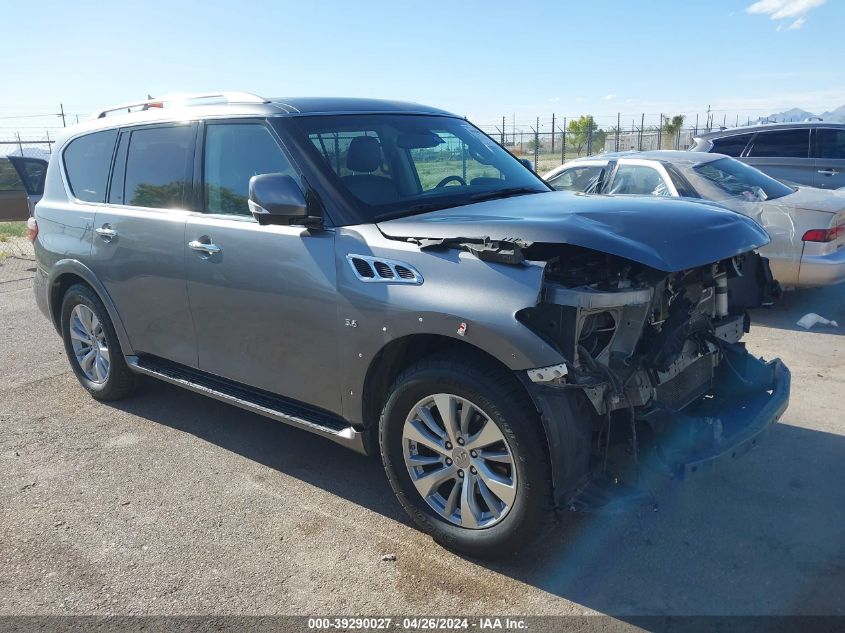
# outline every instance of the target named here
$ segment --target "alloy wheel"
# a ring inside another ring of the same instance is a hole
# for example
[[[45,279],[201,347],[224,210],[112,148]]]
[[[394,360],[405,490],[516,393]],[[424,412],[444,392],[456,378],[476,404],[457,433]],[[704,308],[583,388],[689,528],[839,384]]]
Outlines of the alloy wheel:
[[[404,424],[402,442],[405,464],[415,487],[426,502],[439,516],[456,525],[470,529],[487,528],[501,521],[513,506],[517,490],[517,476],[513,454],[501,430],[481,408],[468,400],[452,394],[440,393],[425,397],[413,407]]]
[[[109,377],[110,355],[107,340],[101,322],[93,311],[86,305],[79,303],[71,311],[69,327],[72,346],[76,360],[81,371],[90,382],[97,384],[104,384]]]

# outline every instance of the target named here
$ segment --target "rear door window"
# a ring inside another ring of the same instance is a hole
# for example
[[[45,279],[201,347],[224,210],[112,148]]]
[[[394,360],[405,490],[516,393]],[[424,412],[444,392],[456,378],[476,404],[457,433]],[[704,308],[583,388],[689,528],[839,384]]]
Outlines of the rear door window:
[[[809,145],[810,131],[808,127],[803,129],[789,129],[758,132],[753,141],[751,149],[747,156],[751,157],[809,158]]]
[[[125,175],[122,183],[118,180],[112,184],[111,202],[121,199],[125,205],[165,209],[183,207],[191,180],[195,131],[195,124],[162,127],[133,129],[129,138],[125,161]]]
[[[104,202],[110,164],[117,134],[117,130],[107,130],[82,136],[70,142],[63,153],[63,158],[66,174],[71,191],[77,199],[88,202]]]
[[[825,159],[836,159],[841,160],[845,159],[845,130],[820,128],[816,130],[817,140],[817,157]]]
[[[574,167],[567,169],[550,179],[549,183],[554,189],[562,191],[594,192],[597,184],[604,168],[604,165],[589,165],[591,166]]]
[[[47,165],[47,161],[41,159],[25,157],[9,157],[10,162],[16,167],[19,173],[29,195],[42,195],[43,193]]]
[[[0,191],[25,191],[24,185],[18,172],[7,158],[0,158]]]
[[[737,157],[741,156],[748,143],[753,135],[753,133],[741,134],[712,139],[713,147],[712,152],[723,154],[733,157]]]
[[[643,165],[620,164],[614,174],[610,189],[607,193],[616,194],[671,196],[671,190],[659,172],[655,168]]]

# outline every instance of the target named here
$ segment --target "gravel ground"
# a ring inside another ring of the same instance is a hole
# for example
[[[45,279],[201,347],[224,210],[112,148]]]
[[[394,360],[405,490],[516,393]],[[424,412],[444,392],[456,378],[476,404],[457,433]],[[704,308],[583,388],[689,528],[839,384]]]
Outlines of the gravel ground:
[[[845,420],[842,415],[845,378],[845,294],[842,289],[791,293],[780,307],[761,314],[747,344],[762,356],[781,356],[793,371],[793,400],[781,424],[775,425],[758,448],[740,460],[684,484],[667,481],[656,490],[657,511],[644,507],[626,514],[581,516],[556,529],[547,540],[505,563],[484,564],[448,553],[410,526],[390,490],[379,463],[308,434],[152,380],[144,381],[135,397],[109,406],[89,399],[71,374],[58,336],[34,306],[29,279],[19,280],[0,269],[0,614],[442,614],[666,614],[845,614]],[[808,310],[839,320],[842,328],[803,332],[793,325]]]

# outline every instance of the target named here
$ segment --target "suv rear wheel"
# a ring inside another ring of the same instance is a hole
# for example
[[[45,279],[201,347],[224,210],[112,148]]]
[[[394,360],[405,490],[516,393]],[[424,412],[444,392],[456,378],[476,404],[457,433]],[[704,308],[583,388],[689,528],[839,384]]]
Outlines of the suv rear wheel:
[[[475,556],[492,557],[507,555],[530,540],[553,514],[549,459],[537,413],[519,384],[505,370],[452,357],[424,359],[403,372],[395,381],[380,420],[380,445],[383,462],[392,487],[402,505],[419,527],[444,546]]]
[[[77,379],[95,399],[107,401],[120,399],[132,392],[135,385],[135,375],[127,368],[113,325],[101,300],[87,285],[75,284],[68,289],[63,298],[61,314],[61,327],[66,353]]]

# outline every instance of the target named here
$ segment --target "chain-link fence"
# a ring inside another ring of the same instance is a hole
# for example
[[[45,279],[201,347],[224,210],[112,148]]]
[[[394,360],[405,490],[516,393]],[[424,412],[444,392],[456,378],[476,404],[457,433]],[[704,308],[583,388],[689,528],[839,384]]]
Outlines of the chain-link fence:
[[[480,124],[480,128],[518,157],[531,159],[538,173],[542,174],[567,161],[576,158],[617,151],[686,150],[692,145],[696,136],[712,130],[723,129],[727,126],[727,116],[718,125],[711,114],[699,117],[644,114],[626,115],[620,114],[598,117],[583,115],[572,117],[538,117],[527,123],[504,117],[497,124]],[[729,125],[741,125],[752,124],[750,119],[740,121],[738,117]]]
[[[16,134],[12,136],[0,137],[0,219],[17,218],[25,218],[33,200],[29,190],[40,176],[33,171],[21,173],[19,169],[27,169],[27,165],[13,166],[7,157],[17,157],[49,159],[54,140],[47,134],[41,138],[31,138]],[[16,289],[29,283],[35,270],[35,263],[33,246],[26,238],[26,221],[22,219],[14,221],[0,221],[0,293]],[[31,161],[34,163],[42,165],[41,161]]]
[[[23,285],[29,284],[35,271],[35,262],[33,246],[22,234],[21,226],[26,223],[0,223],[0,293],[12,290],[18,289]]]

